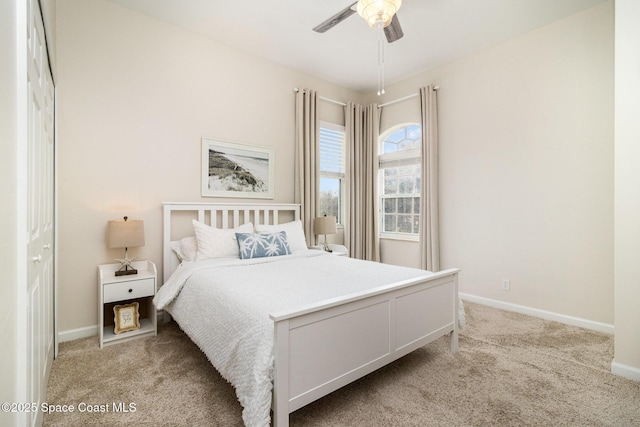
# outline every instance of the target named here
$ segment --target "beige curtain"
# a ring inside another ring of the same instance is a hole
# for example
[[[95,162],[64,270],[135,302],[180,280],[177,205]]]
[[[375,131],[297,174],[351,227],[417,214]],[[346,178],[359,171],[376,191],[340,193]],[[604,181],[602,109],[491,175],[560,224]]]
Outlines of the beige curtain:
[[[365,107],[349,102],[345,108],[345,120],[347,151],[348,171],[346,202],[347,221],[345,225],[345,232],[344,241],[351,257],[374,261],[380,261],[378,226],[378,199],[377,194],[378,172],[378,146],[380,111],[376,104]]]
[[[437,91],[431,86],[420,88],[422,140],[421,141],[422,157],[421,180],[420,240],[421,254],[421,268],[432,271],[439,271],[440,267],[439,252],[438,185],[438,156]]]
[[[313,223],[317,213],[317,206],[319,199],[319,134],[318,99],[316,91],[301,88],[296,95],[295,152],[295,168],[294,199],[296,203],[301,205],[301,218],[308,246],[316,245],[316,237],[313,233]]]

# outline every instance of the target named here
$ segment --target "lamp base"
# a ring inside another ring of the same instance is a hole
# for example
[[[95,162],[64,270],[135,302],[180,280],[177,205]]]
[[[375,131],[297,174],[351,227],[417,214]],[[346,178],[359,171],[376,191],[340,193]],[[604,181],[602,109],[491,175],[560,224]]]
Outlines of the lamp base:
[[[323,248],[323,250],[330,253],[333,252],[331,248],[329,246],[327,242],[326,233],[325,235],[324,243]]]
[[[115,272],[115,276],[117,277],[118,276],[131,275],[138,274],[138,271],[135,269],[127,269],[123,270],[120,270]]]

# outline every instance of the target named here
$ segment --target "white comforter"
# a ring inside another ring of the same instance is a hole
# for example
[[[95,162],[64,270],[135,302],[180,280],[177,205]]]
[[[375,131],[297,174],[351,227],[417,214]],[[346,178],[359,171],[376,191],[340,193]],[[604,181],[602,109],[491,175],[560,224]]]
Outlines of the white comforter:
[[[235,387],[237,396],[243,407],[243,420],[246,426],[267,426],[270,422],[273,358],[273,322],[269,317],[270,313],[299,308],[305,305],[381,286],[403,280],[428,276],[433,273],[422,270],[400,267],[330,255],[316,249],[292,255],[249,260],[223,259],[200,261],[182,265],[159,290],[154,300],[157,308],[167,310],[190,337],[203,351],[220,374]]]

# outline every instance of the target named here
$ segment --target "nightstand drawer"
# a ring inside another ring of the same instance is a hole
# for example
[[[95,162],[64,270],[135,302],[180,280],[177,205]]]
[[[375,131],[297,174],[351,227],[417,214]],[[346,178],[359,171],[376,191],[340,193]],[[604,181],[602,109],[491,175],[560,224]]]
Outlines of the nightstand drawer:
[[[120,283],[104,284],[104,303],[138,298],[146,296],[151,296],[155,294],[155,279],[149,277],[148,279],[132,280]]]

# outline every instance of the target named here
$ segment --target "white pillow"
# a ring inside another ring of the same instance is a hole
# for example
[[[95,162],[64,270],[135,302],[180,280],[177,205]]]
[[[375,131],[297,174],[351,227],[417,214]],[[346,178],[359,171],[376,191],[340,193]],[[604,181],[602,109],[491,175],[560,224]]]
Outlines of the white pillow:
[[[197,256],[197,240],[195,236],[184,238],[180,241],[183,258],[184,261],[195,261]]]
[[[291,222],[273,225],[266,225],[262,224],[256,226],[256,233],[274,233],[282,231],[285,231],[290,248],[293,253],[300,251],[306,251],[308,249],[301,220],[297,220]]]
[[[187,237],[180,240],[171,242],[171,248],[176,254],[180,261],[186,261],[188,262],[196,260],[197,252],[197,240],[195,236]]]
[[[172,241],[170,245],[171,248],[174,252],[180,261],[184,261],[184,256],[181,249],[181,245],[180,241]]]
[[[218,229],[199,222],[196,220],[192,220],[197,241],[197,253],[196,260],[200,260],[213,258],[232,257],[239,258],[239,251],[237,241],[235,235],[236,232],[247,233],[253,233],[253,223],[244,224],[234,229]]]

